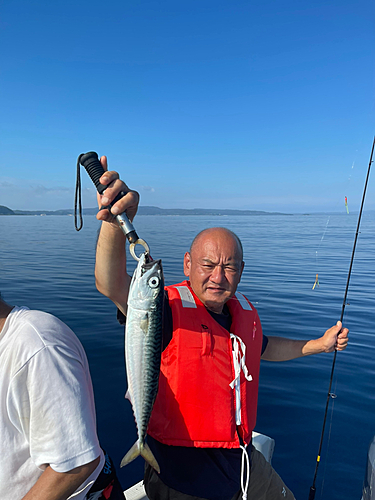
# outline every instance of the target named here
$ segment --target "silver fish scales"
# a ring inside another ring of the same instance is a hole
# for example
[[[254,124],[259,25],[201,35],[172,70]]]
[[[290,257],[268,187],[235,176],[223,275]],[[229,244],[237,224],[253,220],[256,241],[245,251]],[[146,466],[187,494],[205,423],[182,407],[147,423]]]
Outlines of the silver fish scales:
[[[147,254],[142,254],[133,275],[129,291],[125,338],[125,352],[128,389],[126,397],[131,401],[138,432],[138,439],[122,460],[121,467],[127,464],[140,455],[156,470],[160,473],[160,468],[145,440],[153,405],[157,394],[160,368],[162,336],[162,322],[164,291],[164,281],[161,260],[147,262]]]

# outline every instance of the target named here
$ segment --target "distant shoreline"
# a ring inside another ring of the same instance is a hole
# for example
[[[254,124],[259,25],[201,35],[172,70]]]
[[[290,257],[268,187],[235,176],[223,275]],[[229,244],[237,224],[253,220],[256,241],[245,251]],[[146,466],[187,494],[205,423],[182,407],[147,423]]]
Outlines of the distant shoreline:
[[[197,208],[191,209],[164,209],[152,206],[139,206],[137,215],[148,216],[219,216],[282,216],[302,215],[306,216],[313,215],[347,215],[346,211],[338,211],[334,212],[330,211],[322,212],[296,212],[292,213],[278,212],[271,212],[255,210],[220,209],[201,209]],[[64,209],[52,211],[34,210],[35,211],[25,210],[13,210],[7,207],[0,205],[0,215],[7,216],[13,215],[32,216],[74,216],[74,209]],[[82,214],[86,216],[97,214],[98,208],[86,208],[82,210]],[[369,212],[374,212],[373,208],[366,211]],[[352,215],[358,213],[353,210]]]
[[[252,210],[219,209],[201,209],[197,208],[193,209],[164,209],[152,206],[139,206],[137,214],[140,215],[152,215],[175,216],[189,216],[193,215],[202,216],[229,216],[239,215],[243,216],[260,215],[292,215],[279,212],[271,212]],[[7,207],[0,206],[0,215],[24,215],[37,216],[60,215],[74,216],[74,211],[71,209],[65,209],[52,211],[34,210],[36,211],[22,210],[13,210]],[[96,215],[99,209],[95,208],[87,208],[82,210],[83,215]]]

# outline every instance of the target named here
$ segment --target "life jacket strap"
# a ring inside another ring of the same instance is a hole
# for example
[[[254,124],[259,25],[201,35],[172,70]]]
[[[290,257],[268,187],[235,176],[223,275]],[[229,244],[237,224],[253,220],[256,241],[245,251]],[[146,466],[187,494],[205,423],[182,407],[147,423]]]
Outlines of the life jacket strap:
[[[241,369],[247,381],[251,381],[253,378],[248,372],[245,362],[246,346],[241,338],[231,333],[230,337],[232,340],[233,348],[232,353],[235,373],[235,377],[233,381],[229,384],[232,389],[235,389],[236,403],[236,425],[241,425],[241,408],[240,385],[240,379]]]
[[[246,447],[241,445],[240,447],[242,450],[241,472],[241,484],[242,498],[243,500],[247,500],[247,493],[249,484],[250,476],[250,461]],[[246,464],[246,479],[244,482],[245,476],[245,462]]]

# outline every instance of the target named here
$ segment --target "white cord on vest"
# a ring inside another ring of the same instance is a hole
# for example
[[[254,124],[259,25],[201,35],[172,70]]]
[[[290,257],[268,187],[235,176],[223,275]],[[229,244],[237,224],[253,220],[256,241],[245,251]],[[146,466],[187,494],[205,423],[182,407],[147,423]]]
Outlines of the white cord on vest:
[[[243,500],[247,500],[247,493],[249,484],[250,476],[250,462],[246,447],[241,445],[240,448],[242,449],[242,453],[241,474],[241,482],[242,498]],[[246,476],[246,482],[244,487],[244,472],[245,459],[246,461],[246,469],[247,467]]]
[[[248,370],[245,364],[245,358],[246,346],[241,338],[231,333],[230,337],[233,341],[233,351],[232,351],[235,374],[234,380],[229,384],[232,389],[235,388],[236,402],[236,425],[241,425],[241,409],[240,386],[240,374],[242,370],[247,381],[252,381],[252,376],[248,374]],[[239,347],[241,347],[242,355],[241,354]]]

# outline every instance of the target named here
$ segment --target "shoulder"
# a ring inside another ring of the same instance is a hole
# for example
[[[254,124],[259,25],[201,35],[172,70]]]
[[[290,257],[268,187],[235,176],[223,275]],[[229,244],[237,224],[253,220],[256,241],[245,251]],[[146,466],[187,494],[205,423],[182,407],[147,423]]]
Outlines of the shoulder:
[[[70,328],[58,318],[48,313],[37,310],[30,310],[25,307],[15,307],[11,312],[8,318],[6,329],[2,338],[1,343],[3,348],[1,352],[8,350],[18,362],[21,366],[37,354],[47,350],[58,350],[61,352],[68,352],[80,359],[85,359],[84,350],[79,340]]]
[[[19,337],[27,336],[29,341],[34,338],[36,341],[40,341],[46,345],[53,345],[57,343],[75,341],[79,343],[78,339],[72,330],[62,321],[54,315],[38,310],[30,310],[25,307],[21,307],[11,312],[12,317],[10,322],[12,329],[16,329]]]

